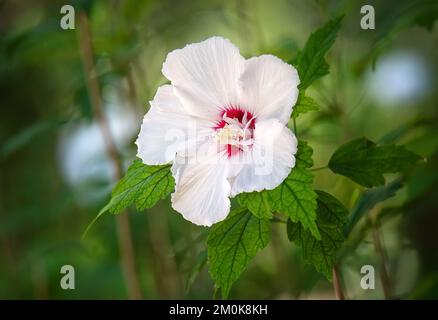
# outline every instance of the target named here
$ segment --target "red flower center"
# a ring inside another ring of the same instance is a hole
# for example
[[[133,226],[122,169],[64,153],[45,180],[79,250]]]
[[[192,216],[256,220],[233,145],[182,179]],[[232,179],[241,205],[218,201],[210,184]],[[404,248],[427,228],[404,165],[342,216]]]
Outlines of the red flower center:
[[[237,154],[240,152],[244,152],[253,146],[253,137],[255,126],[255,119],[252,113],[233,106],[233,107],[224,109],[221,113],[221,120],[218,121],[215,127],[216,131],[216,135],[215,136],[221,147],[224,147],[229,157]]]

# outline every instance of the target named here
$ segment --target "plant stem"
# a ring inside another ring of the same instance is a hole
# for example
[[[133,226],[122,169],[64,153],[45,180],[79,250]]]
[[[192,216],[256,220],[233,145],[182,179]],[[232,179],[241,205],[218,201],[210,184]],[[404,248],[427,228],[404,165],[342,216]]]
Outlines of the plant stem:
[[[274,259],[276,269],[278,274],[283,276],[277,278],[277,284],[278,288],[282,288],[288,292],[292,292],[292,281],[290,271],[290,267],[287,262],[285,258],[284,252],[286,252],[286,249],[282,240],[280,236],[280,230],[275,227],[272,228],[271,237],[272,244],[270,247],[272,248],[272,252]],[[281,226],[281,230],[282,232],[285,226]]]
[[[91,35],[90,27],[86,13],[81,11],[78,16],[78,37],[79,47],[81,51],[86,83],[94,115],[99,125],[103,138],[107,155],[113,167],[114,171],[113,179],[116,183],[122,176],[122,168],[118,153],[111,135],[109,124],[105,116],[103,111],[101,95],[93,58]],[[129,299],[140,299],[142,297],[135,265],[134,254],[129,218],[126,211],[118,215],[116,219],[117,223],[117,232],[122,269]]]
[[[173,251],[170,239],[170,232],[168,222],[167,215],[150,214],[147,218],[148,220],[147,227],[151,251],[154,280],[158,295],[160,299],[170,299],[181,298],[182,292],[180,274],[175,259],[169,259],[168,253]],[[142,119],[144,110],[140,102],[135,84],[132,66],[131,64],[127,67],[126,77],[128,88],[128,96],[131,106],[134,107],[134,112]],[[194,248],[192,245],[190,248]]]
[[[176,299],[181,298],[182,292],[180,274],[174,258],[169,260],[169,252],[172,252],[171,247],[168,225],[167,215],[151,211],[147,218],[148,218],[148,233],[152,256],[153,267],[153,271],[156,289],[160,299]],[[157,212],[160,207],[156,207]]]
[[[271,220],[272,223],[276,223],[287,224],[287,221],[281,219],[277,217],[273,217]]]
[[[345,296],[343,292],[342,287],[339,269],[337,264],[335,264],[333,268],[333,285],[337,301],[338,300],[345,300]]]
[[[373,241],[376,252],[379,258],[380,270],[380,277],[382,285],[384,295],[385,299],[390,299],[391,293],[391,283],[389,275],[387,268],[387,258],[384,246],[382,242],[381,237],[379,225],[373,224],[372,230],[373,236]]]
[[[130,65],[128,70],[126,74],[126,78],[128,86],[128,92],[129,98],[131,102],[134,106],[135,108],[135,112],[141,117],[143,116],[144,112],[145,111],[140,102],[138,97],[137,90],[135,85],[133,72],[132,70],[132,66]]]

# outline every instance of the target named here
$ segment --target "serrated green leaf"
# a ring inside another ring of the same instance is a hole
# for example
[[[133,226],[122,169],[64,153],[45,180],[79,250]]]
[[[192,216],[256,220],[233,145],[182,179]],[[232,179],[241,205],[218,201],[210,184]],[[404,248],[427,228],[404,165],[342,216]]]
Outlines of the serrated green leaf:
[[[247,208],[255,215],[259,218],[272,218],[272,209],[271,205],[272,201],[269,196],[269,190],[263,190],[265,191],[257,192],[245,193],[239,194],[236,198],[240,205]],[[296,160],[296,167],[305,168],[309,168],[313,166],[313,162],[312,157],[313,151],[311,147],[304,141],[299,141],[298,143],[297,152],[295,156]]]
[[[317,226],[322,239],[317,239],[308,231],[304,229],[301,223],[295,223],[289,220],[287,226],[287,232],[289,240],[294,242],[302,248],[303,256],[306,262],[313,265],[317,270],[325,275],[327,279],[332,280],[332,269],[336,259],[336,255],[344,240],[343,233],[343,227],[347,220],[348,211],[336,198],[325,192],[321,191],[316,191],[318,197],[317,201],[318,205],[317,214]]]
[[[152,207],[155,203],[164,198],[171,193],[174,188],[174,181],[170,169],[170,165],[154,166],[144,165],[140,159],[136,159],[128,169],[127,173],[118,183],[112,191],[112,196],[109,202],[100,210],[98,214],[87,227],[82,237],[83,240],[91,228],[98,219],[106,212],[118,213],[130,205],[135,204],[138,211]]]
[[[317,111],[320,109],[319,106],[314,99],[301,93],[297,103],[293,108],[292,117],[296,118],[301,114],[306,113],[312,111]]]
[[[266,190],[238,195],[237,199],[241,205],[247,207],[256,217],[263,218],[271,218],[273,211],[281,212],[296,222],[300,221],[308,229],[318,238],[320,237],[316,225],[316,194],[312,189],[313,175],[306,169],[313,166],[312,156],[313,152],[312,148],[305,141],[299,141],[297,154],[295,155],[296,163],[290,174],[279,186],[272,190]]]
[[[254,258],[258,251],[266,247],[270,240],[270,221],[265,219],[259,219],[246,209],[239,208],[231,212],[226,220],[213,226],[207,240],[208,251],[209,271],[217,287],[221,288],[223,298],[227,297],[232,285],[246,268],[252,258]]]
[[[247,208],[257,217],[261,219],[268,219],[272,218],[272,211],[269,199],[268,193],[263,191],[260,192],[244,193],[238,195],[236,198],[240,205]]]
[[[358,138],[343,145],[334,153],[329,161],[329,168],[334,172],[345,176],[359,184],[368,187],[383,185],[385,181],[383,174],[388,173],[396,173],[408,168],[417,162],[421,157],[407,150],[403,146],[389,145],[378,146],[373,142],[365,138]]]
[[[169,195],[174,190],[174,181],[170,169],[170,165],[153,166],[145,165],[140,159],[136,159],[128,169],[126,174],[113,189],[112,196],[109,206],[110,213],[117,213],[134,203],[139,212],[154,205],[160,200]]]
[[[313,165],[313,161],[312,157],[313,153],[313,149],[310,147],[306,141],[301,141],[301,139],[298,143],[298,148],[296,156],[295,154],[296,162],[296,167],[305,168],[311,168]]]
[[[313,174],[307,169],[313,166],[312,156],[313,152],[312,148],[305,141],[299,141],[295,167],[294,167],[289,175],[282,184],[273,190],[268,191],[271,206],[273,210],[286,214],[293,222],[301,222],[304,228],[309,229],[315,237],[319,239],[320,235],[316,223],[316,212],[317,204],[316,200],[317,196],[312,187],[313,181]]]
[[[324,57],[335,41],[339,29],[340,29],[343,16],[337,18],[328,22],[321,28],[311,34],[302,51],[299,52],[296,61],[296,65],[300,78],[300,89],[305,89],[315,80],[329,73],[329,67]]]
[[[313,178],[312,173],[307,170],[300,167],[295,167],[290,174],[280,186],[269,192],[269,196],[271,201],[273,210],[286,214],[293,222],[300,222],[304,228],[309,230],[317,239],[321,238],[316,222],[317,195],[312,188]]]

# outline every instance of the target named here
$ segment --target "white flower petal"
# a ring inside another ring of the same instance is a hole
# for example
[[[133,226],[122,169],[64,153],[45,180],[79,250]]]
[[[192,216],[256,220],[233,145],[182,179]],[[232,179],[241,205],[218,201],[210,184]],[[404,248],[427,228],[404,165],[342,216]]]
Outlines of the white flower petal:
[[[191,114],[210,119],[216,119],[221,109],[235,103],[238,98],[238,80],[244,68],[245,60],[240,54],[238,48],[228,40],[221,37],[212,37],[202,42],[188,45],[182,49],[178,49],[169,53],[163,65],[162,72],[171,82],[175,88],[175,92],[181,100],[186,110]]]
[[[299,91],[297,87],[300,82],[297,71],[295,68],[276,57],[271,55],[263,55],[246,60],[245,69],[240,79],[241,91],[241,96],[240,100],[246,108],[250,110],[259,120],[273,118],[279,119],[284,125],[289,121],[293,107],[297,100]]]
[[[144,117],[140,132],[136,142],[138,149],[137,156],[142,159],[145,164],[154,165],[164,164],[172,161],[175,157],[176,152],[182,152],[189,148],[197,141],[208,135],[213,131],[212,127],[212,123],[190,116],[183,108],[180,102],[174,93],[171,85],[165,85],[158,88],[157,92],[154,98],[150,103],[152,107]]]
[[[271,119],[256,123],[254,134],[254,144],[251,150],[246,155],[246,163],[236,177],[233,179],[232,184],[231,196],[233,197],[239,193],[246,192],[260,191],[264,189],[273,189],[279,185],[288,175],[295,164],[295,154],[297,150],[297,139],[289,129],[276,119]]]
[[[172,172],[176,182],[175,191],[172,195],[172,207],[177,211],[182,214],[184,218],[198,225],[206,226],[210,226],[225,219],[230,211],[230,202],[229,198],[231,186],[227,179],[228,173],[228,163],[225,161],[215,161],[218,159],[208,159],[201,157],[202,161],[185,158],[178,156],[172,167]],[[180,163],[181,159],[184,162],[189,163]]]

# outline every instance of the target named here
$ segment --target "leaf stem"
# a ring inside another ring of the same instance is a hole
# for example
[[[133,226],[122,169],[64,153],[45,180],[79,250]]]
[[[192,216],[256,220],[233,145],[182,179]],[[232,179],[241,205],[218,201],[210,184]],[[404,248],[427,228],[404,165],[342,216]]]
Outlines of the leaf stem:
[[[109,210],[111,202],[109,202],[105,207],[101,209],[101,210],[97,215],[88,225],[81,238],[81,241],[84,241],[88,233],[97,220],[105,213]]]
[[[311,168],[310,171],[318,171],[323,170],[328,168],[328,166],[321,166],[323,167]]]

